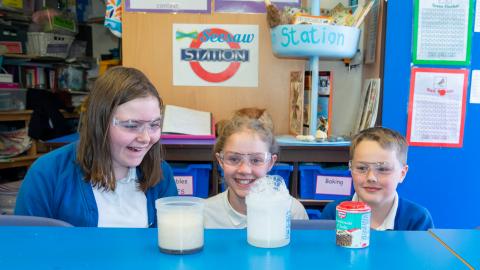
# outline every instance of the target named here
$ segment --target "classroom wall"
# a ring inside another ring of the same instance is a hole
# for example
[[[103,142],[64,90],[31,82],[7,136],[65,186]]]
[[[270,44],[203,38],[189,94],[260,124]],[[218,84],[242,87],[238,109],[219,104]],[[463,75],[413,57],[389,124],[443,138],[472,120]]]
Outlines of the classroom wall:
[[[439,228],[472,228],[480,225],[480,212],[478,208],[478,194],[480,190],[480,185],[478,169],[478,155],[480,147],[479,135],[480,131],[480,104],[469,104],[470,91],[468,91],[463,146],[462,148],[429,147],[410,147],[408,157],[409,171],[405,180],[399,187],[399,195],[417,202],[429,209],[433,217],[435,226]],[[383,125],[395,129],[405,135],[407,126],[407,110],[410,78],[412,39],[413,1],[388,1],[387,16],[385,64],[385,79],[383,105]],[[471,69],[480,69],[480,33],[474,33],[472,42]]]
[[[125,12],[123,19],[123,33],[122,44],[124,65],[136,67],[144,71],[155,85],[166,103],[188,107],[212,112],[216,120],[227,118],[231,115],[232,111],[242,107],[255,106],[266,108],[272,115],[276,128],[276,134],[288,134],[289,94],[289,77],[291,71],[304,70],[308,62],[302,59],[281,59],[273,55],[270,40],[269,30],[267,26],[265,14],[227,14],[223,13],[203,14],[183,14],[139,13]],[[172,86],[172,27],[174,23],[201,24],[251,24],[259,26],[259,83],[257,88],[231,87],[198,87]],[[334,86],[332,128],[333,134],[342,135],[348,134],[353,129],[357,114],[362,82],[362,67],[349,71],[341,61],[321,62],[320,69],[334,70]],[[330,0],[321,3],[321,7],[329,7],[333,6],[334,1]]]
[[[305,61],[301,60],[288,60],[276,58],[272,53],[271,49],[269,32],[264,15],[216,14],[212,15],[190,14],[169,14],[131,13],[127,12],[124,17],[123,40],[123,65],[132,66],[143,70],[156,86],[166,103],[188,107],[212,112],[216,119],[228,118],[233,110],[248,106],[266,107],[273,117],[278,132],[286,133],[288,129],[289,75],[292,70],[303,70]],[[206,87],[172,86],[172,23],[201,24],[254,24],[259,26],[259,67],[258,88],[230,87]]]

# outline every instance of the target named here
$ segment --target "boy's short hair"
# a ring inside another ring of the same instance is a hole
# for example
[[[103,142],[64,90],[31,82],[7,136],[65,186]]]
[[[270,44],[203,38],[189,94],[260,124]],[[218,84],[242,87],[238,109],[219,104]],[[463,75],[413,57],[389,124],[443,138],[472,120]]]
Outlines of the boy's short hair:
[[[352,140],[350,148],[350,159],[353,159],[354,153],[356,148],[360,142],[367,140],[377,142],[383,149],[387,149],[396,151],[397,157],[400,162],[404,165],[406,165],[408,150],[408,145],[405,138],[401,134],[396,131],[387,128],[381,127],[373,127],[361,131],[357,134],[356,134]]]

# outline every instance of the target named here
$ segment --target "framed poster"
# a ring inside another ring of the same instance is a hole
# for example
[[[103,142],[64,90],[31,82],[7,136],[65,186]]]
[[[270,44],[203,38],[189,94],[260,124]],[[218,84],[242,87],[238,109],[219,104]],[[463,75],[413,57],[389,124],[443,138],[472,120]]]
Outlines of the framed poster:
[[[462,147],[463,142],[464,124],[468,78],[468,70],[464,69],[417,68],[413,67],[411,73],[410,92],[408,112],[407,139],[409,145],[418,146]]]
[[[414,6],[413,43],[413,55],[412,59],[414,64],[433,64],[456,65],[468,65],[470,62],[473,10],[473,0],[415,0]]]

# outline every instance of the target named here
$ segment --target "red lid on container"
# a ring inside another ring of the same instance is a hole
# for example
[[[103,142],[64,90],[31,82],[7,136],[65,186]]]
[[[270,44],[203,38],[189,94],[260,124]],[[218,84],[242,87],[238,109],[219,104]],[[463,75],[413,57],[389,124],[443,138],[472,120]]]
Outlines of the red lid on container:
[[[349,201],[343,201],[345,202],[341,202],[337,207],[342,209],[345,210],[370,210],[370,208],[365,202]]]

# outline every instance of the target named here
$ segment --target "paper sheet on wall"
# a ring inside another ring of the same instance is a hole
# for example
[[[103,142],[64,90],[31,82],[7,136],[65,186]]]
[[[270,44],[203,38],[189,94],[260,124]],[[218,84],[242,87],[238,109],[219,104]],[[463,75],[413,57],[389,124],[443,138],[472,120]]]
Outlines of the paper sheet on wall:
[[[480,70],[472,70],[472,74],[470,92],[470,103],[480,103]]]
[[[465,64],[469,63],[471,38],[470,27],[471,25],[470,0],[451,0],[447,1],[431,0],[415,0],[416,7],[414,17],[414,34],[413,57],[413,62],[424,64],[429,63],[452,64]]]
[[[466,88],[468,80],[468,70],[462,69],[412,68],[412,72],[408,115],[407,138],[410,145],[425,146],[435,146],[458,147],[462,147],[466,94]]]
[[[179,13],[183,12],[190,13],[210,13],[211,9],[211,0],[176,0],[172,1],[168,0],[126,0],[125,7],[127,11],[138,12],[152,12],[175,13]]]
[[[476,32],[480,32],[480,1],[477,1],[476,3],[475,20],[475,24],[474,31]]]

